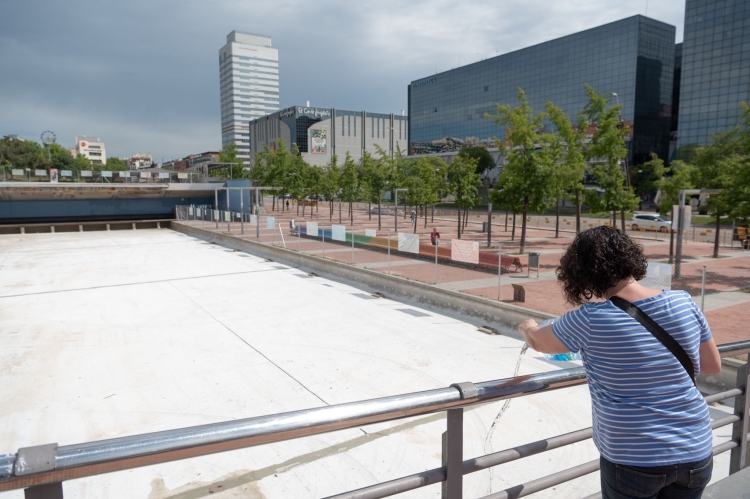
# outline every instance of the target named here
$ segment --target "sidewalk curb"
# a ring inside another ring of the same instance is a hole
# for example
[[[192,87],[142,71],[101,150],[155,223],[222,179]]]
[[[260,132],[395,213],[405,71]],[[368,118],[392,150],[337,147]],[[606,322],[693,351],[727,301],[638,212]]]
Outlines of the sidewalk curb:
[[[318,273],[323,276],[330,276],[367,285],[387,296],[400,296],[416,300],[425,305],[439,309],[449,310],[480,319],[486,323],[498,323],[507,328],[514,328],[529,317],[539,322],[557,316],[514,305],[496,302],[483,298],[462,293],[444,290],[430,285],[318,257],[279,247],[271,246],[241,238],[225,233],[219,233],[174,221],[170,229],[230,248],[248,252],[257,256]]]

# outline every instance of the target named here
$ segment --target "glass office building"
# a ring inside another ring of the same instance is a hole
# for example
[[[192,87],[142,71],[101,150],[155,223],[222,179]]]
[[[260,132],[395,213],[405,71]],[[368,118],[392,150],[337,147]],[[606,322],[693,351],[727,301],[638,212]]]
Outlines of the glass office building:
[[[682,58],[678,130],[678,149],[690,145],[703,145],[709,142],[711,134],[722,132],[736,125],[741,117],[740,102],[750,102],[750,0],[687,0]]]
[[[648,159],[652,151],[666,159],[669,149],[675,44],[675,27],[643,16],[636,16],[414,81],[409,86],[410,154],[434,152],[433,141],[444,147],[446,138],[459,139],[458,143],[494,144],[494,137],[504,138],[504,130],[483,116],[486,112],[495,113],[495,104],[516,105],[517,88],[523,88],[533,109],[541,112],[550,100],[574,118],[588,103],[583,84],[589,84],[599,93],[616,93],[622,108],[622,120],[633,122],[633,133],[629,154],[631,162],[639,163]]]

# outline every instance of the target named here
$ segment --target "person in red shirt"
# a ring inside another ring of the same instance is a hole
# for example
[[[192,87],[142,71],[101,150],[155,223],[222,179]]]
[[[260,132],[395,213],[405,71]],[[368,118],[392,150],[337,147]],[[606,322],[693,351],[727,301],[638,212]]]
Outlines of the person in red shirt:
[[[433,230],[431,234],[430,233],[430,238],[432,245],[436,245],[440,237],[440,235],[436,228],[433,228]]]

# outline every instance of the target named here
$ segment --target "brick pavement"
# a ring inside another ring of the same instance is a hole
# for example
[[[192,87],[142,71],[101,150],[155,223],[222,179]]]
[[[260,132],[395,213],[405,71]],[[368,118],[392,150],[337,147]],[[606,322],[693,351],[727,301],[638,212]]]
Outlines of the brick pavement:
[[[750,251],[744,252],[738,249],[722,248],[720,259],[712,259],[713,244],[688,241],[683,247],[682,278],[674,280],[671,288],[687,290],[699,304],[703,265],[707,268],[706,291],[706,314],[718,344],[750,338],[750,333],[745,326],[750,318],[750,294],[743,291],[750,288]],[[559,238],[553,238],[554,232],[535,228],[532,223],[527,230],[526,252],[535,251],[540,253],[540,279],[526,277],[526,270],[521,274],[502,274],[501,300],[513,304],[512,283],[525,285],[526,301],[517,305],[554,314],[562,314],[574,308],[565,303],[554,274],[562,255],[574,236],[571,232],[561,232]],[[305,223],[295,212],[283,214],[269,211],[267,215],[276,217],[276,229],[267,229],[262,225],[260,241],[266,244],[284,245],[288,248],[387,273],[389,256],[384,252],[369,250],[357,245],[352,255],[350,244],[301,238],[289,234],[289,220]],[[440,263],[438,267],[438,286],[494,300],[497,296],[496,275]],[[511,231],[504,231],[503,216],[493,216],[492,247],[487,249],[487,233],[481,233],[480,222],[487,220],[485,215],[471,219],[461,239],[478,241],[482,252],[497,252],[497,243],[502,243],[503,254],[518,254],[521,229],[516,229],[515,240],[511,241]],[[435,285],[435,263],[402,255],[390,254],[391,274]],[[669,255],[668,234],[648,233],[633,233],[633,237],[641,243],[650,261],[666,262]],[[457,236],[456,221],[435,218],[424,227],[424,219],[419,220],[417,231],[421,243],[429,245],[429,234],[434,226],[441,234],[441,249],[450,247],[450,240]],[[355,234],[364,234],[365,229],[377,229],[377,215],[370,220],[364,212],[356,212],[353,226],[347,219],[341,220],[349,232],[353,228]],[[250,240],[257,240],[255,227],[245,222],[245,234],[240,236],[240,223],[233,222],[228,232],[226,222],[221,222],[218,229]],[[386,241],[387,229],[391,229],[391,246],[395,253],[397,245],[392,216],[383,216],[379,237]],[[322,211],[311,220],[318,222],[320,228],[331,229],[327,214]],[[408,218],[399,217],[399,229],[412,234],[413,229]],[[197,221],[195,225],[213,229],[215,224]],[[527,255],[519,255],[523,263],[527,263]],[[332,224],[339,222],[336,211]],[[284,244],[279,233],[279,226],[284,236]],[[597,224],[583,223],[584,228]]]

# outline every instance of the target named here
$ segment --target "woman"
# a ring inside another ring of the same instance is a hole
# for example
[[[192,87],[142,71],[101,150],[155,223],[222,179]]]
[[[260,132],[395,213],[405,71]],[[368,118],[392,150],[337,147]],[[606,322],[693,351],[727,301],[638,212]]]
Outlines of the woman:
[[[580,233],[561,259],[557,274],[567,301],[581,307],[564,315],[552,325],[540,328],[534,320],[527,320],[518,327],[532,349],[549,354],[580,351],[587,374],[592,401],[593,439],[600,453],[602,495],[604,499],[655,498],[700,498],[712,472],[712,436],[708,407],[683,366],[669,350],[635,319],[608,300],[617,296],[634,304],[649,316],[680,344],[691,359],[695,372],[716,373],[721,369],[721,359],[705,318],[686,292],[651,289],[637,283],[646,275],[646,261],[642,247],[620,231],[610,227],[596,227]]]

